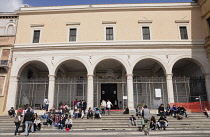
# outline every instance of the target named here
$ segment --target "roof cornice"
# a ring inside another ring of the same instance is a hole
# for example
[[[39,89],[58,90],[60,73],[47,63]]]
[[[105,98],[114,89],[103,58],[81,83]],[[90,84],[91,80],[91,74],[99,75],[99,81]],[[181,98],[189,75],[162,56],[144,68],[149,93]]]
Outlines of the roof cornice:
[[[42,13],[67,12],[79,12],[105,10],[105,11],[110,10],[132,10],[154,9],[172,9],[176,8],[180,9],[193,8],[198,7],[200,6],[196,3],[141,3],[139,4],[110,4],[92,5],[85,5],[67,6],[57,6],[39,7],[22,7],[20,11],[17,11],[18,14],[27,14]]]

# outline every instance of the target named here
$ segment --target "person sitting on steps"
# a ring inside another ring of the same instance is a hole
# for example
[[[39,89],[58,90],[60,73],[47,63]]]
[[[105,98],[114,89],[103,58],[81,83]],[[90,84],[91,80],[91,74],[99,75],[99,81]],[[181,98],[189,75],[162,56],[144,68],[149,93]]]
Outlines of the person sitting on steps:
[[[129,118],[129,126],[133,125],[134,126],[138,126],[136,118],[135,119],[134,115],[130,115],[132,116]]]
[[[158,128],[159,130],[163,128],[165,131],[166,129],[166,128],[168,125],[168,121],[162,116],[161,116],[158,121]]]
[[[100,111],[101,109],[97,107],[94,108],[95,112],[95,119],[101,119]]]
[[[124,114],[129,114],[129,110],[128,105],[123,113]]]
[[[87,119],[91,118],[92,120],[93,118],[93,112],[90,106],[89,108],[87,116]]]
[[[150,120],[150,129],[152,130],[156,130],[156,120],[154,116],[152,116]]]
[[[164,104],[161,104],[158,109],[158,112],[160,116],[164,116],[166,119],[166,114],[164,110]]]

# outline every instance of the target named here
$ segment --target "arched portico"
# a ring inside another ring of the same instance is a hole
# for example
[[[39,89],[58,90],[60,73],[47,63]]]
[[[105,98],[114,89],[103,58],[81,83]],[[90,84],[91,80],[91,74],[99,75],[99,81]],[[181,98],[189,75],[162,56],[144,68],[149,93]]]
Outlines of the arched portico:
[[[21,107],[19,106],[24,106],[28,105],[34,107],[40,107],[42,104],[45,97],[48,97],[48,85],[49,81],[48,77],[49,73],[49,66],[48,66],[40,60],[30,59],[29,59],[25,61],[20,65],[17,68],[12,74],[15,74],[15,76],[11,76],[11,80],[10,81],[8,97],[7,102],[7,108],[13,106],[16,108]],[[13,90],[16,89],[16,91]]]
[[[74,102],[76,99],[79,100],[87,100],[87,68],[84,64],[84,63],[78,60],[72,59],[68,59],[70,60],[63,60],[63,62],[58,62],[61,64],[56,65],[55,74],[56,78],[55,76],[54,103],[54,107],[56,108],[60,107],[61,104],[65,104],[71,107],[72,109],[74,106]]]
[[[204,61],[200,61],[198,58],[185,56],[176,59],[176,62],[173,62],[172,72],[173,74],[173,80],[174,90],[175,102],[186,102],[197,101],[195,100],[199,98],[203,101],[207,101],[210,95],[208,90],[209,82],[209,78],[208,74],[206,77],[206,75],[209,70],[206,69],[206,64]]]
[[[103,58],[103,60],[100,59],[100,62],[97,61],[97,64],[94,65],[94,106],[100,106],[100,102],[103,100],[108,101],[106,100],[110,100],[112,102],[113,106],[114,109],[123,108],[128,105],[129,105],[127,99],[123,99],[123,96],[129,96],[127,90],[127,80],[126,68],[120,59],[115,59],[108,57],[110,58]]]
[[[168,103],[167,80],[165,76],[166,76],[167,68],[168,68],[164,63],[163,61],[158,58],[154,57],[140,57],[142,58],[136,60],[133,67],[133,71],[134,79],[133,77],[134,97],[134,103],[136,107],[139,104],[146,104],[151,108],[157,108],[161,103],[166,104]]]

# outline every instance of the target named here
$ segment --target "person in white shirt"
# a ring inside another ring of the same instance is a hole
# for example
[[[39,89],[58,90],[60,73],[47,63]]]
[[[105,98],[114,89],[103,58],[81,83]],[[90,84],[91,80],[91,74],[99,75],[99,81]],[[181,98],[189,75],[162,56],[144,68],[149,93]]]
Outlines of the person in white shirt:
[[[110,111],[112,105],[113,106],[111,102],[110,101],[109,99],[107,102],[108,114],[109,115],[110,115]]]
[[[66,120],[65,123],[66,131],[70,131],[73,123],[70,115]]]
[[[45,97],[44,101],[43,101],[45,106],[45,110],[48,111],[49,103],[49,99],[48,101],[47,97]]]

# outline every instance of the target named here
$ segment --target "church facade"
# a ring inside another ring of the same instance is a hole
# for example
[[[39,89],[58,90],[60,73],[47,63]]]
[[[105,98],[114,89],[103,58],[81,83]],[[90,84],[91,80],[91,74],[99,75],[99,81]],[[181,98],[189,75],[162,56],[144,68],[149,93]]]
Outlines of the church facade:
[[[162,103],[167,104],[177,102],[192,102],[198,99],[206,101],[210,99],[210,68],[204,47],[205,37],[199,6],[195,3],[155,3],[150,4],[122,4],[100,5],[57,6],[53,7],[25,7],[18,11],[19,19],[15,43],[13,51],[13,61],[11,72],[6,110],[12,106],[19,107],[27,104],[37,108],[42,104],[45,97],[49,98],[50,106],[58,108],[60,104],[67,104],[72,107],[75,100],[86,100],[88,107],[100,106],[101,100],[111,100],[114,109],[124,109],[127,105],[131,111],[139,104],[146,104],[151,108],[156,108]]]

